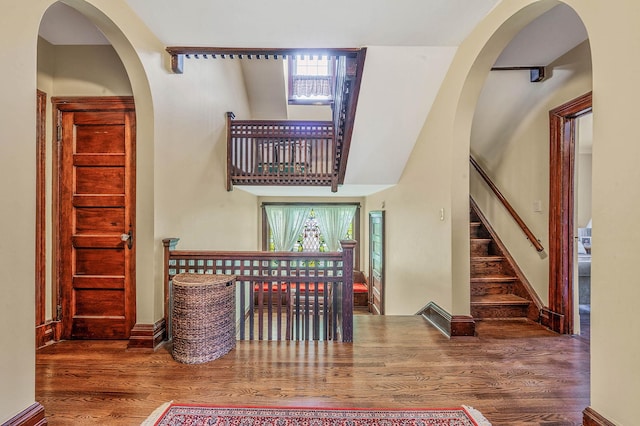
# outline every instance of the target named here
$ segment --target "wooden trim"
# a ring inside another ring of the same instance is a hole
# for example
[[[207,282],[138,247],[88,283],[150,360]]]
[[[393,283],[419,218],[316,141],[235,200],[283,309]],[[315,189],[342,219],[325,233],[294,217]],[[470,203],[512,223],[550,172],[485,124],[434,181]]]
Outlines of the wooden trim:
[[[235,117],[234,112],[227,112],[226,115],[227,137],[227,153],[226,172],[227,180],[226,187],[227,191],[233,191],[233,185],[231,176],[232,164],[232,159],[230,154],[232,151],[232,133],[231,129],[232,125],[232,121]]]
[[[37,89],[36,137],[36,216],[35,231],[36,237],[35,246],[36,250],[35,257],[35,325],[40,326],[45,323],[46,315],[46,108],[47,94]]]
[[[342,313],[342,329],[342,342],[353,342],[353,268],[354,250],[357,243],[353,240],[341,240],[340,244],[342,248],[343,276]]]
[[[357,106],[361,84],[367,48],[361,48],[358,52],[354,60],[356,69],[352,87],[348,102],[348,107],[345,124],[342,137],[342,145],[340,149],[341,156],[340,161],[337,179],[337,184],[343,184],[345,176],[350,148],[351,139],[353,131]]]
[[[558,313],[551,310],[547,307],[545,307],[540,310],[540,323],[544,326],[561,334],[564,334],[564,328],[565,324],[564,319],[564,315]]]
[[[132,96],[121,96],[93,97],[90,96],[86,97],[52,97],[51,101],[54,106],[54,114],[55,110],[62,111],[92,111],[96,108],[95,104],[99,104],[101,110],[131,111],[135,111],[135,104]]]
[[[453,337],[474,336],[475,334],[475,322],[472,317],[468,316],[458,315],[453,316],[434,302],[430,302],[418,313],[432,325],[442,332],[443,334],[449,338]]]
[[[37,325],[35,330],[36,344],[36,348],[38,349],[45,346],[60,340],[60,321],[48,321],[41,325]]]
[[[615,423],[608,420],[595,411],[592,407],[587,407],[583,412],[583,426],[615,426]]]
[[[473,317],[464,315],[454,315],[451,319],[451,337],[470,337],[475,336],[475,322]]]
[[[170,309],[171,291],[169,283],[169,276],[168,272],[170,267],[169,263],[170,257],[170,252],[175,249],[176,246],[180,239],[178,238],[167,238],[162,240],[164,249],[164,279],[163,287],[164,295],[164,320],[166,331],[166,338],[171,339],[170,320]]]
[[[472,165],[484,180],[512,217],[538,252],[543,252],[544,248],[537,238],[525,223],[491,179],[473,157],[469,156]]]
[[[557,321],[552,321],[553,331],[571,334],[573,330],[573,291],[574,237],[574,193],[575,141],[575,119],[592,111],[592,93],[590,92],[549,111],[550,144],[549,235],[555,237],[549,239],[549,309],[563,319],[560,325]]]
[[[49,424],[45,416],[45,412],[44,408],[40,403],[34,402],[33,404],[22,411],[15,416],[3,423],[2,426],[43,426]]]
[[[166,340],[167,332],[165,319],[162,318],[153,324],[135,324],[131,331],[127,348],[127,350],[143,350],[154,351]]]
[[[541,311],[544,305],[537,293],[524,274],[513,257],[511,255],[505,244],[501,240],[474,200],[470,196],[470,204],[481,221],[504,256],[511,266],[518,280],[515,290],[515,294],[531,301],[527,314],[528,319],[537,322],[541,322]]]

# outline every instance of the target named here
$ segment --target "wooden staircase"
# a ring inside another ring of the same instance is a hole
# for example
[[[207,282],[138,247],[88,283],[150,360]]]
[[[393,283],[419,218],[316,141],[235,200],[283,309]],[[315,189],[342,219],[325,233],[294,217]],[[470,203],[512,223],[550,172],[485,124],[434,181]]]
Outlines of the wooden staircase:
[[[472,200],[470,206],[470,273],[471,315],[475,320],[518,318],[539,321],[539,310],[528,290],[528,283],[523,282],[524,278],[510,256]]]

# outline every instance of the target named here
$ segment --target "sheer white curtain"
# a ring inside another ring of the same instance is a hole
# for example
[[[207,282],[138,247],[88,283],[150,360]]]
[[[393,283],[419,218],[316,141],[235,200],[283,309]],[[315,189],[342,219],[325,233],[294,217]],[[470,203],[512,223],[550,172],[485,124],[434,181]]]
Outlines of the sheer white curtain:
[[[320,231],[325,240],[329,251],[334,252],[340,250],[340,240],[346,236],[349,226],[354,216],[357,207],[353,205],[346,205],[344,206],[330,206],[314,207],[315,216],[317,220]]]
[[[289,251],[293,248],[295,243],[302,231],[305,221],[309,216],[311,208],[302,206],[265,206],[265,211],[269,222],[276,251]]]

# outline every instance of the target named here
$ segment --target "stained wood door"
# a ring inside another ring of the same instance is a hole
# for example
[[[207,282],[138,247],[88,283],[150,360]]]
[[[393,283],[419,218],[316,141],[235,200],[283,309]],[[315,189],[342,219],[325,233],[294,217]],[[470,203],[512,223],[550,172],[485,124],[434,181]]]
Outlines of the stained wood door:
[[[58,186],[57,215],[59,219],[57,226],[58,242],[57,259],[62,330],[62,338],[89,339],[127,339],[135,322],[135,248],[134,244],[135,226],[135,113],[132,98],[80,98],[66,99],[54,98],[57,117],[57,174],[54,179]]]
[[[371,211],[369,214],[369,277],[371,289],[370,294],[370,311],[374,314],[384,315],[384,216],[384,211]]]

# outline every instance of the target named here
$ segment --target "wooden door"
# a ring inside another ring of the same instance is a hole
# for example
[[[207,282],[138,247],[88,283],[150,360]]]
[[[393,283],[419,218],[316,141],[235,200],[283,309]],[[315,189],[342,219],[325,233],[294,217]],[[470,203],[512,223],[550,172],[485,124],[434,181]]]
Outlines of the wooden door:
[[[384,315],[384,216],[384,211],[371,211],[369,214],[369,269],[370,291],[370,310],[373,314]]]
[[[57,128],[57,145],[54,182],[57,186],[57,199],[54,203],[58,220],[56,232],[58,239],[56,258],[62,330],[62,338],[89,339],[127,339],[135,322],[135,250],[134,246],[135,224],[135,112],[132,98],[76,98],[68,99],[54,98]]]

